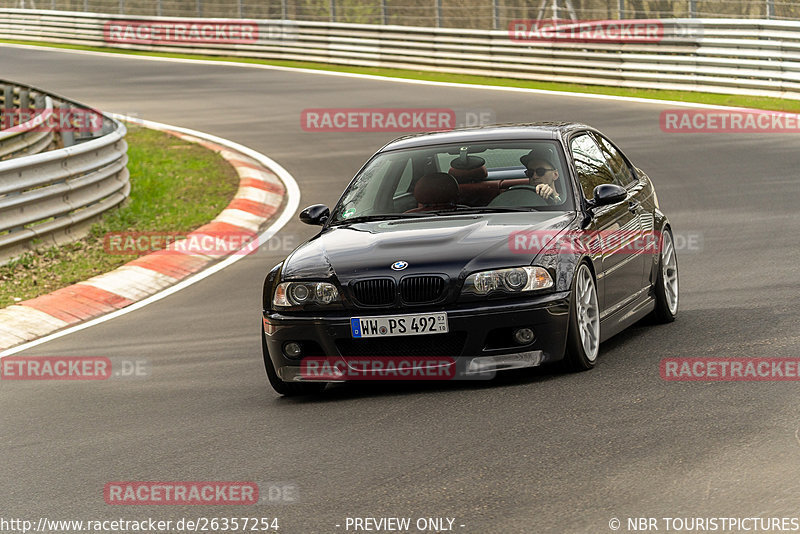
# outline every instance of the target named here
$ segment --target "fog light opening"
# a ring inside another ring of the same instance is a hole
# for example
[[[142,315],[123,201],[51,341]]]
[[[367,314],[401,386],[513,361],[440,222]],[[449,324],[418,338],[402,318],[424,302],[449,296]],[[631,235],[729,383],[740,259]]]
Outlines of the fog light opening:
[[[518,328],[513,331],[513,337],[515,342],[520,345],[527,345],[533,342],[535,338],[534,331],[530,328]]]
[[[303,349],[301,344],[297,342],[289,342],[284,344],[283,351],[286,356],[290,358],[298,358],[302,356]]]

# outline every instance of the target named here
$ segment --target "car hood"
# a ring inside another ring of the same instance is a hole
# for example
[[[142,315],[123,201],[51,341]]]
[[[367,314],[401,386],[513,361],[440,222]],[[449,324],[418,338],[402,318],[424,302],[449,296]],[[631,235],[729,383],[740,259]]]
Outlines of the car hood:
[[[454,279],[472,272],[487,269],[531,264],[537,254],[513,250],[510,240],[517,231],[541,231],[554,236],[576,218],[575,213],[551,212],[516,212],[509,213],[440,216],[359,223],[329,228],[296,249],[286,260],[282,269],[281,279],[325,279],[336,277],[342,284],[354,279],[375,276],[400,276],[419,273],[443,273]],[[393,271],[391,265],[399,261],[407,262],[408,266],[401,271]]]

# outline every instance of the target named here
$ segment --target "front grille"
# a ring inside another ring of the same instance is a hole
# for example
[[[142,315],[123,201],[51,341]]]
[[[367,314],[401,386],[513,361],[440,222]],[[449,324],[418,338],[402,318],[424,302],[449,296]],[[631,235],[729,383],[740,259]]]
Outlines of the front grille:
[[[438,276],[412,276],[401,279],[400,286],[401,297],[404,302],[417,304],[434,302],[440,299],[445,288],[445,280]]]
[[[445,334],[435,334],[416,336],[405,336],[369,339],[340,339],[336,340],[337,347],[342,356],[349,357],[390,357],[395,356],[422,357],[426,356],[439,357],[456,357],[461,355],[466,339],[466,332],[452,332]]]
[[[355,282],[352,286],[353,294],[356,301],[360,304],[366,306],[370,306],[389,305],[395,303],[396,288],[394,280],[390,279],[372,279]]]

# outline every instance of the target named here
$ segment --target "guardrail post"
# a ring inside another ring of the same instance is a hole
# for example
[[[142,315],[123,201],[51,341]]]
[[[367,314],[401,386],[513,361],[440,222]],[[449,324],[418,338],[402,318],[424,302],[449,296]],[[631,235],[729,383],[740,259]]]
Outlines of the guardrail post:
[[[124,0],[119,0],[119,10],[118,8],[119,14],[125,14],[125,4]]]
[[[202,0],[196,0],[196,6],[197,16],[202,18],[203,12]]]
[[[287,0],[282,0],[281,3],[281,19],[283,20],[287,20],[287,14],[288,16],[287,9]]]
[[[381,18],[383,26],[388,24],[387,0],[381,0]]]
[[[766,17],[767,19],[771,19],[775,18],[775,9],[774,0],[766,0]]]
[[[335,0],[330,0],[330,21],[332,22],[336,22],[336,9]]]
[[[34,106],[37,111],[45,109],[48,105],[47,98],[45,94],[41,93],[33,93],[34,102]]]
[[[30,108],[30,104],[29,93],[27,89],[21,89],[19,95],[19,102],[20,102],[19,106],[20,110],[24,110],[26,111]]]
[[[690,0],[688,6],[689,12],[688,14],[689,18],[695,18],[697,9],[696,0]]]
[[[241,0],[237,0],[237,8],[238,18],[243,18],[243,1]]]
[[[64,148],[75,145],[75,137],[74,132],[70,131],[61,131],[60,134]],[[59,111],[59,122],[61,117],[68,115],[70,107],[68,104],[59,104],[57,107]]]
[[[14,104],[13,100],[14,96],[14,87],[10,85],[6,85],[3,87],[4,91],[3,115],[10,118],[6,120],[10,123],[6,125],[0,124],[0,128],[6,128],[14,126],[16,121],[14,120],[15,114],[8,112],[14,110]],[[20,110],[28,105],[28,91],[20,87]],[[24,225],[8,228],[9,233],[24,230]],[[19,191],[12,191],[5,196],[10,197],[16,196],[22,193]]]
[[[625,4],[624,0],[618,0],[618,17],[620,20],[624,19],[625,15]]]
[[[162,16],[163,11],[162,0],[158,0],[157,3],[156,7],[157,9],[157,16]]]
[[[3,85],[3,91],[4,99],[3,103],[2,114],[3,121],[2,128],[6,129],[14,126],[13,116],[14,118],[13,109],[14,108],[13,101],[13,86],[9,85]]]
[[[436,27],[441,27],[442,25],[442,0],[435,0],[436,12]]]
[[[499,0],[493,0],[493,24],[492,26],[494,30],[499,30],[499,20],[500,16],[499,9]]]

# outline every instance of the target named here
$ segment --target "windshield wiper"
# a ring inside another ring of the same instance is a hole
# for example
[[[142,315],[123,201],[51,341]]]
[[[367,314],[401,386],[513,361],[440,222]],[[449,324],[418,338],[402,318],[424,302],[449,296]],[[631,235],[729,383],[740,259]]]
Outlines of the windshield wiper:
[[[482,207],[457,208],[442,210],[435,210],[424,212],[429,214],[442,215],[480,213],[503,212],[525,212],[527,213],[533,211],[533,208],[513,207],[494,207],[484,206]]]
[[[522,212],[527,213],[531,212],[534,208],[494,207],[483,206],[485,207],[456,208],[440,210],[423,211],[408,213],[384,214],[377,214],[354,217],[340,220],[331,223],[331,226],[383,220],[390,220],[448,215],[500,212]]]
[[[361,216],[344,219],[339,220],[331,223],[331,226],[364,222],[383,220],[388,220],[408,218],[413,218],[423,216],[428,216],[429,212],[416,212],[412,213],[388,214],[378,214]]]

